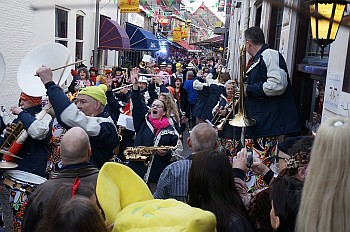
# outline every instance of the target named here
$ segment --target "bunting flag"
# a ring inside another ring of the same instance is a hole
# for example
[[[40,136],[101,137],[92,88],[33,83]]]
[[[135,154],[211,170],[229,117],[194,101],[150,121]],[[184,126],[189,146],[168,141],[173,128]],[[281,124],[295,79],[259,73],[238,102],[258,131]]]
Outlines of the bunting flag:
[[[146,0],[141,0],[142,5],[145,5],[147,3]],[[115,1],[116,1],[117,0],[115,0]]]
[[[119,4],[120,12],[123,13],[130,13],[134,12],[136,13],[140,12],[139,4],[139,0],[119,0]]]
[[[160,5],[161,4],[161,0],[156,0],[157,5]]]
[[[172,5],[174,0],[169,0],[169,4]]]

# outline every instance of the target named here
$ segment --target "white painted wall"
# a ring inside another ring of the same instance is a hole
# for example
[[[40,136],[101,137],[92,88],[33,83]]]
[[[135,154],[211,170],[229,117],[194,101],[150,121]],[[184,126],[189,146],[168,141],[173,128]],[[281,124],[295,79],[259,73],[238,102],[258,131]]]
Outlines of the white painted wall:
[[[21,91],[18,86],[17,81],[17,70],[21,61],[33,47],[46,43],[55,42],[55,5],[62,7],[68,10],[68,48],[74,58],[75,56],[75,45],[76,13],[79,11],[84,13],[84,38],[83,59],[87,60],[85,64],[90,67],[90,59],[94,45],[95,15],[95,0],[27,0],[25,1],[15,0],[9,1],[1,1],[2,8],[0,16],[0,29],[1,33],[0,46],[0,51],[5,59],[6,71],[5,77],[0,77],[0,105],[4,105],[6,109],[16,105]],[[116,11],[117,7],[113,1],[105,0],[100,1],[100,13],[116,20]],[[108,65],[114,65],[116,56],[114,51],[108,51]],[[32,6],[37,7],[34,11]],[[30,85],[30,80],[27,84]]]
[[[350,33],[349,28],[340,27],[335,41],[331,44],[327,74],[325,90],[325,95],[323,109],[322,118],[322,122],[333,116],[340,115],[350,118],[350,94],[342,91],[342,87],[344,79],[349,77],[345,77],[344,74],[346,59],[347,52],[348,48],[349,35]],[[334,91],[336,87],[337,91]]]

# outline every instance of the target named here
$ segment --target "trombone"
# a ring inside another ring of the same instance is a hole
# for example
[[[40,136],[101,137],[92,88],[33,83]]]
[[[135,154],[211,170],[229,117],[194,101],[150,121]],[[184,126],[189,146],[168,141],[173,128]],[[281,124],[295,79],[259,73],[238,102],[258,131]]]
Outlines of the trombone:
[[[245,106],[244,87],[243,78],[245,78],[246,74],[246,48],[243,44],[240,48],[240,82],[239,95],[240,93],[239,102],[239,107],[238,112],[235,116],[234,118],[229,121],[229,124],[236,127],[240,127],[242,128],[242,132],[241,141],[244,146],[245,129],[246,127],[255,125],[256,121],[253,119],[248,117],[246,113]]]

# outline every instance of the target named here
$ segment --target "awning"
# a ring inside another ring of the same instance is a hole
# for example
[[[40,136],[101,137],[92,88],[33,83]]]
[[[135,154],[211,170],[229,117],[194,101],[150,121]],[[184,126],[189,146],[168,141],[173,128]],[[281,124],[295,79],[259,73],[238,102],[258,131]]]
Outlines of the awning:
[[[191,50],[197,50],[195,46],[191,45],[188,44],[190,43],[186,42],[188,41],[182,40],[179,42],[175,42],[178,44],[186,50],[188,51]]]
[[[200,41],[192,44],[197,45],[206,45],[216,43],[223,43],[224,37],[224,35],[219,35],[221,36],[215,36],[217,37],[210,38],[206,40]]]
[[[100,19],[99,43],[99,49],[120,50],[130,50],[130,41],[128,36],[125,30],[119,25],[114,21],[105,17],[101,16]]]
[[[131,50],[146,51],[156,51],[160,50],[160,48],[158,40],[152,33],[137,26],[130,23],[126,22],[126,32],[128,35],[130,39],[130,46]]]

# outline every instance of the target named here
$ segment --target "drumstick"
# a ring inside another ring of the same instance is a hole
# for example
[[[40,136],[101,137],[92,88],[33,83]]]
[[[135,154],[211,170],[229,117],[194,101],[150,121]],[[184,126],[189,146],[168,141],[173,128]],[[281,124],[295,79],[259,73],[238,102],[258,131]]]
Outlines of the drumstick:
[[[85,61],[87,60],[79,60],[81,61],[77,61],[73,63],[67,64],[63,66],[56,68],[55,68],[50,71],[55,71],[60,69],[65,68],[69,66],[74,65]],[[34,76],[38,76],[36,73]]]
[[[73,63],[67,64],[63,66],[53,69],[51,70],[54,71],[55,71],[69,66],[84,62],[85,61],[87,60],[79,60],[81,61],[77,61]]]

